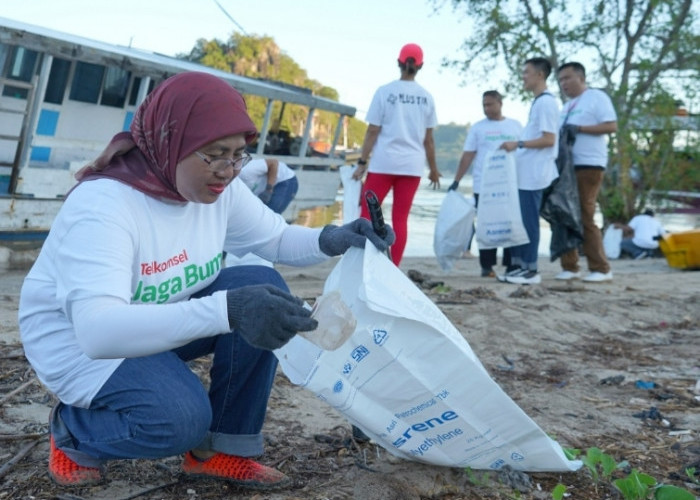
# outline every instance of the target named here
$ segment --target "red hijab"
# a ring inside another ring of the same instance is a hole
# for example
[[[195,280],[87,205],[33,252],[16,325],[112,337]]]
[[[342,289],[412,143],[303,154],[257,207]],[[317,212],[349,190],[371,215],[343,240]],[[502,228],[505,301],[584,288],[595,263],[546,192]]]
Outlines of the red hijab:
[[[177,163],[203,146],[220,138],[243,133],[247,142],[254,140],[257,130],[247,113],[245,101],[237,91],[218,77],[202,72],[184,72],[169,78],[152,91],[138,108],[130,127],[130,132],[122,132],[114,136],[104,151],[91,163],[76,173],[76,178],[81,182],[105,177],[119,180],[150,196],[178,201],[187,201],[177,192],[175,179]]]

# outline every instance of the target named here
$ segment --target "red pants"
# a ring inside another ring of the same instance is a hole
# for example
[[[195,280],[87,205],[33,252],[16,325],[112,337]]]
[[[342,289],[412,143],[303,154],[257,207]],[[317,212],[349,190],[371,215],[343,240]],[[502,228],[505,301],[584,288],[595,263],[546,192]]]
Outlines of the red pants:
[[[381,204],[391,188],[393,191],[392,222],[391,226],[396,234],[396,240],[390,249],[392,260],[398,268],[406,246],[408,230],[408,218],[415,194],[420,184],[420,177],[415,176],[369,173],[363,186],[361,201],[361,217],[370,219],[368,208],[364,195],[366,191],[373,190]]]

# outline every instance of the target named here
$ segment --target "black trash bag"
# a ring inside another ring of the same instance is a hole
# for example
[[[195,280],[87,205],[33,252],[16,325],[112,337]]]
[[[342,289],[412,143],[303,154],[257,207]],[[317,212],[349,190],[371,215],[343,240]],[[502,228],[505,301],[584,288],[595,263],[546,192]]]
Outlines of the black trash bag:
[[[551,223],[550,226],[551,230],[550,253],[550,261],[553,262],[571,249],[578,249],[582,242],[582,238],[577,230],[571,228],[559,223]]]
[[[559,153],[556,161],[559,177],[544,191],[540,215],[551,224],[552,236],[550,246],[550,260],[554,261],[569,250],[579,248],[583,240],[580,202],[572,155],[572,148],[576,138],[575,134],[568,127],[562,127],[559,139]]]

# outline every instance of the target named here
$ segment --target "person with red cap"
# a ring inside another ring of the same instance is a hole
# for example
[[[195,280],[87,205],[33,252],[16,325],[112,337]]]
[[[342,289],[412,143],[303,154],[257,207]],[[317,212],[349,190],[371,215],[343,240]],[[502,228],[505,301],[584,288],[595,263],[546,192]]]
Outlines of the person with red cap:
[[[433,188],[439,187],[440,174],[436,162],[433,130],[438,124],[432,95],[415,81],[416,75],[423,65],[423,51],[417,44],[409,43],[402,47],[398,59],[401,78],[380,87],[375,93],[366,116],[369,125],[365,136],[357,169],[352,176],[359,180],[367,173],[363,188],[361,208],[361,217],[369,219],[369,210],[363,194],[369,190],[373,191],[381,204],[389,191],[393,189],[392,226],[396,234],[396,241],[390,250],[392,261],[399,267],[405,249],[408,233],[408,218],[415,194],[425,170],[426,160],[429,168],[429,179]]]
[[[244,148],[257,134],[241,95],[224,81],[208,73],[188,72],[171,77],[155,88],[138,108],[129,131],[117,134],[98,158],[78,173],[79,184],[69,193],[34,264],[21,287],[19,326],[25,354],[40,380],[59,400],[49,416],[49,476],[60,485],[85,486],[104,480],[103,463],[118,459],[152,459],[184,454],[183,472],[188,475],[222,479],[247,488],[268,489],[283,487],[291,482],[285,474],[251,459],[263,453],[262,427],[278,363],[272,351],[282,346],[298,332],[316,329],[317,324],[299,298],[293,296],[278,271],[266,266],[222,266],[223,251],[239,256],[252,252],[269,261],[302,266],[344,253],[351,246],[364,247],[367,238],[383,251],[393,242],[393,231],[380,239],[367,220],[359,219],[343,226],[329,225],[318,229],[289,225],[236,177],[250,158]],[[213,353],[208,391],[187,362]]]

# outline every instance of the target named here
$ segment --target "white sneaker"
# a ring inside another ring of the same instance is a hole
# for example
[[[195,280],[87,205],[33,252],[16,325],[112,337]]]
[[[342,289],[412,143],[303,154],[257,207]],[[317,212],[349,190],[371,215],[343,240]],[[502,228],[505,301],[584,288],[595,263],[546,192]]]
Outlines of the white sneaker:
[[[581,278],[581,272],[574,272],[566,270],[564,270],[555,276],[555,279],[560,280],[570,280],[577,279]]]
[[[613,275],[611,271],[607,273],[596,272],[592,272],[583,278],[583,282],[601,282],[612,281]]]

